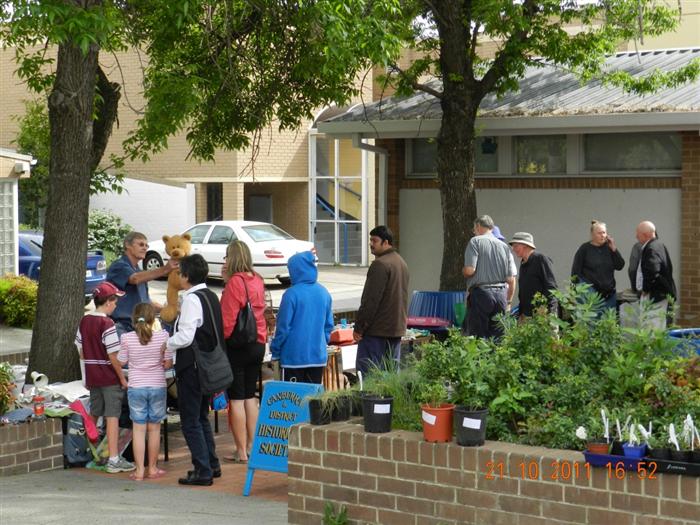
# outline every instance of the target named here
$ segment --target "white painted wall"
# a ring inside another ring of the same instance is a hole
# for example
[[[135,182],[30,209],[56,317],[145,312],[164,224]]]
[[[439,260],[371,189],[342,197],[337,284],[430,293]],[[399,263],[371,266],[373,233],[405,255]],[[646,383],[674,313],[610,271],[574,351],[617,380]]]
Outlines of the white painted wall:
[[[125,179],[123,194],[109,193],[94,195],[90,198],[90,209],[98,209],[110,211],[118,216],[135,230],[144,233],[149,240],[158,239],[165,234],[170,235],[180,233],[195,224],[195,189],[193,184],[187,184],[181,187],[156,183],[133,179]]]
[[[527,231],[533,234],[538,250],[552,258],[556,277],[560,287],[569,279],[574,254],[580,245],[589,239],[590,220],[596,219],[607,223],[608,232],[615,240],[627,264],[631,249],[635,242],[635,228],[640,221],[647,219],[655,223],[660,238],[668,248],[674,267],[674,277],[678,286],[680,282],[680,255],[681,189],[659,190],[588,190],[584,189],[540,190],[477,190],[478,214],[490,214],[508,240],[516,231]],[[439,190],[420,190],[406,189],[400,191],[400,252],[408,264],[411,276],[410,284],[411,290],[438,290],[443,245]],[[617,289],[622,290],[630,287],[626,266],[622,271],[616,273]]]

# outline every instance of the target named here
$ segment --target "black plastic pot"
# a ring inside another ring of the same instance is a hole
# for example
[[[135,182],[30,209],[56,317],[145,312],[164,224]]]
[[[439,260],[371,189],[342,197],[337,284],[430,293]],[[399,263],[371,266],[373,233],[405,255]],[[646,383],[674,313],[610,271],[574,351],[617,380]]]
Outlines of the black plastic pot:
[[[351,416],[362,416],[362,411],[363,409],[362,404],[362,400],[363,392],[359,391],[354,391],[351,397]]]
[[[688,462],[690,459],[690,450],[677,450],[672,448],[670,451],[671,460],[681,462]]]
[[[688,461],[692,463],[700,463],[700,450],[697,450],[697,449],[690,452],[690,456],[688,460]]]
[[[454,426],[456,430],[456,442],[462,446],[479,446],[484,444],[485,440],[488,411],[487,409],[473,411],[464,406],[455,406],[454,413]]]
[[[364,424],[365,432],[376,433],[384,433],[391,431],[391,425],[393,409],[393,397],[389,396],[385,397],[373,395],[366,395],[362,398],[363,408]]]
[[[618,440],[613,440],[610,451],[611,456],[612,455],[622,456],[624,455],[623,442]]]
[[[331,414],[327,409],[323,400],[317,399],[310,399],[309,401],[310,423],[313,425],[325,425],[330,424],[331,420]]]
[[[352,406],[352,397],[348,396],[342,396],[338,398],[337,403],[334,407],[331,416],[332,421],[345,421],[349,419],[351,414]]]
[[[648,448],[647,452],[647,456],[651,458],[663,460],[669,460],[671,455],[670,454],[670,448],[662,448],[656,447],[658,448]]]

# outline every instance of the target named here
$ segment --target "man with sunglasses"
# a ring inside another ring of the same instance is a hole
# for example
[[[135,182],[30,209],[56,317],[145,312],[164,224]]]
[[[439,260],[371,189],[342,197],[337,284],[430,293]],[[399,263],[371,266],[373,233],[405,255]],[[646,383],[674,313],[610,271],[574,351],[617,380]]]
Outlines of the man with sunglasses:
[[[147,282],[166,276],[180,264],[171,258],[163,267],[145,271],[141,269],[140,264],[145,258],[148,248],[148,244],[145,235],[139,232],[133,231],[127,234],[123,242],[124,252],[122,256],[111,264],[107,272],[106,280],[112,283],[125,293],[118,303],[111,317],[114,320],[119,338],[124,333],[133,331],[131,316],[134,306],[140,303],[151,303],[159,312],[163,305],[150,300]]]

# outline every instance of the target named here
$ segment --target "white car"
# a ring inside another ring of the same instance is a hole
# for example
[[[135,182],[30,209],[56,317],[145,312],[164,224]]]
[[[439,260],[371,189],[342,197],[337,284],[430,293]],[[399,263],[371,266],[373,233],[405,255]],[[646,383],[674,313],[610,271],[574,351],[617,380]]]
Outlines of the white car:
[[[192,253],[200,253],[208,263],[210,277],[219,278],[229,242],[237,239],[243,241],[250,249],[255,269],[264,279],[277,279],[286,286],[290,281],[287,265],[289,258],[297,253],[307,251],[316,252],[313,243],[296,239],[273,224],[249,221],[211,221],[197,224],[187,230],[191,237]],[[160,267],[169,259],[162,239],[149,241],[149,248],[142,266],[147,270]]]

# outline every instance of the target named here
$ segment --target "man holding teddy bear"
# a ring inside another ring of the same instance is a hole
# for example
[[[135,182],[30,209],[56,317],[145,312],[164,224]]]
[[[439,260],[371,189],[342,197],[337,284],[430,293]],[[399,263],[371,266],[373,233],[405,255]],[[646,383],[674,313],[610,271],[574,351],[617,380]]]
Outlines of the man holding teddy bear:
[[[124,252],[122,256],[111,264],[108,270],[106,279],[125,292],[125,296],[120,299],[115,310],[111,316],[115,323],[119,337],[124,333],[133,331],[131,320],[131,314],[135,305],[141,303],[152,303],[158,312],[163,306],[150,300],[147,283],[149,281],[164,277],[179,266],[179,262],[171,258],[164,266],[150,270],[144,271],[139,267],[139,263],[144,260],[148,249],[148,244],[145,235],[139,232],[133,231],[127,234],[123,242]]]

